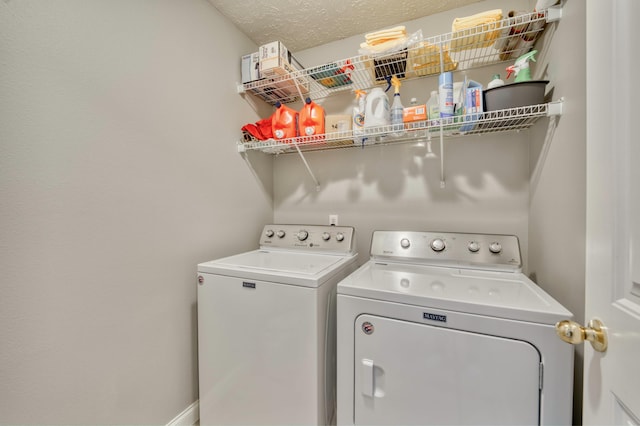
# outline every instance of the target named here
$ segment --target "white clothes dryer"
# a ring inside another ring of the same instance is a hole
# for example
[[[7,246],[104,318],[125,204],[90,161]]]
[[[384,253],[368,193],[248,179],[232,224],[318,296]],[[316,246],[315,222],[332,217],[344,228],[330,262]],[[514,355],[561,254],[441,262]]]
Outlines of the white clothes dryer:
[[[372,237],[370,260],[338,285],[338,363],[338,424],[343,425],[543,425],[572,424],[573,349],[556,336],[555,322],[572,317],[571,313],[522,273],[519,243],[515,236],[430,232],[375,231]]]
[[[355,232],[352,227],[297,225],[266,225],[262,233],[259,249],[212,261],[199,264],[197,293],[198,313],[199,399],[201,425],[323,425],[335,420],[335,308],[336,284],[356,269]]]

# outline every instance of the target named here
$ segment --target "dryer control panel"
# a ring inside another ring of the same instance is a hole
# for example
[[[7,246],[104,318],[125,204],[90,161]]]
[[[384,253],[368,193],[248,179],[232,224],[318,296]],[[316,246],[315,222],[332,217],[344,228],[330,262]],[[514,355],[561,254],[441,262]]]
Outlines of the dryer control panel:
[[[305,225],[285,224],[269,224],[264,227],[260,240],[260,246],[263,248],[276,248],[317,252],[342,253],[354,253],[355,247],[355,231],[353,227],[342,226]]]
[[[522,265],[518,238],[513,235],[460,233],[421,231],[374,231],[372,238],[371,251],[372,259],[387,260],[433,265],[501,271],[521,271]]]

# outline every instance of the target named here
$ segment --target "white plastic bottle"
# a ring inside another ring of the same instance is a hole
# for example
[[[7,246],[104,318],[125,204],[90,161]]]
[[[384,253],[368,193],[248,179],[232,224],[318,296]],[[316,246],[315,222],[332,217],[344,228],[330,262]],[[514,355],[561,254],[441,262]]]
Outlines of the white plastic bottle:
[[[503,80],[500,78],[500,74],[494,74],[494,75],[491,81],[488,83],[487,88],[490,89],[496,87],[502,86],[505,84]]]
[[[364,126],[365,130],[373,127],[386,126],[390,125],[390,110],[388,98],[385,92],[381,88],[377,87],[372,89],[366,98],[365,107],[365,121]]]
[[[361,90],[356,90],[356,104],[353,108],[352,119],[352,131],[355,138],[355,142],[359,144],[364,143],[365,139],[361,137],[364,133],[365,117],[365,106],[366,92]]]

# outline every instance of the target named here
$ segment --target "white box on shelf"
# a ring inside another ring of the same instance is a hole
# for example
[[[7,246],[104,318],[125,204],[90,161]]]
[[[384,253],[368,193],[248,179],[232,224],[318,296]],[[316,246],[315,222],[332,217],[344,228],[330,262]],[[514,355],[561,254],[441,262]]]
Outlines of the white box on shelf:
[[[269,77],[279,75],[283,75],[290,71],[291,67],[290,68],[289,52],[285,46],[279,41],[275,41],[263,45],[259,47],[260,74],[264,77]]]
[[[254,52],[254,53],[242,56],[242,83],[246,83],[260,79],[260,73],[259,64],[260,52]]]

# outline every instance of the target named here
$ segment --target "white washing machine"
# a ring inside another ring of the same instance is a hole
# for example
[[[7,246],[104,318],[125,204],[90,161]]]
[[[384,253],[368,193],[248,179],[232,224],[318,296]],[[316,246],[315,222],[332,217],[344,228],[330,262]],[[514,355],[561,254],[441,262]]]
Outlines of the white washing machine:
[[[323,425],[335,420],[335,299],[337,283],[356,269],[355,232],[352,227],[297,225],[266,225],[260,240],[260,249],[199,264],[197,293],[198,313],[199,399],[201,425]]]
[[[372,236],[371,259],[338,285],[337,307],[338,349],[338,395],[337,420],[339,425],[536,425],[570,425],[572,420],[573,347],[556,337],[555,322],[573,317],[571,313],[521,273],[521,260],[518,239],[514,236],[452,233],[377,231]]]

